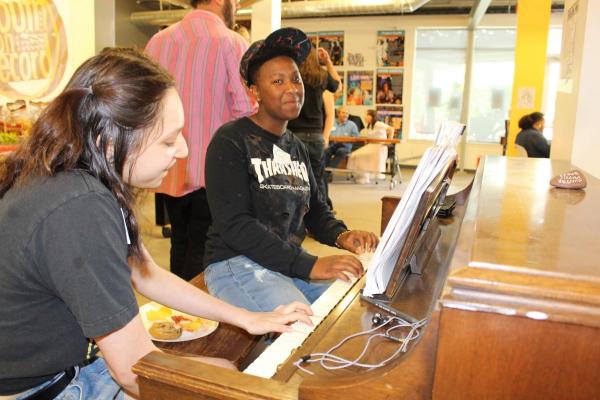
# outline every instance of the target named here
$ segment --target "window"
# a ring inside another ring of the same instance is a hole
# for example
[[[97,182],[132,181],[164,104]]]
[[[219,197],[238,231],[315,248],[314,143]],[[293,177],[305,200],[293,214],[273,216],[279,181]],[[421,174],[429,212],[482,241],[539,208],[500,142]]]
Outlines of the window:
[[[508,117],[508,113],[511,103],[512,90],[514,74],[514,54],[516,29],[489,29],[475,30],[473,61],[469,110],[468,135],[467,140],[471,142],[482,142],[499,143],[500,138],[505,132],[504,122]]]
[[[417,29],[416,34],[416,54],[411,102],[411,121],[409,135],[409,139],[424,139],[433,140],[440,122],[444,120],[460,120],[462,96],[464,83],[467,31],[463,29]]]
[[[442,120],[460,120],[464,82],[467,37],[468,31],[464,29],[418,29],[416,33],[416,54],[413,78],[412,109],[409,139],[434,139],[437,127]],[[514,74],[514,53],[516,38],[516,28],[484,28],[475,30],[467,142],[498,143],[505,132],[505,124],[511,104]],[[557,86],[559,81],[560,55],[562,29],[552,27],[549,32],[544,94],[542,110],[546,118],[544,134],[550,141],[552,135]]]
[[[551,27],[549,31],[547,50],[547,59],[545,77],[544,94],[542,107],[542,111],[545,115],[545,127],[543,133],[547,140],[552,140],[553,132],[553,125],[555,114],[555,107],[558,84],[560,77],[560,58],[562,34],[562,28],[558,27]]]

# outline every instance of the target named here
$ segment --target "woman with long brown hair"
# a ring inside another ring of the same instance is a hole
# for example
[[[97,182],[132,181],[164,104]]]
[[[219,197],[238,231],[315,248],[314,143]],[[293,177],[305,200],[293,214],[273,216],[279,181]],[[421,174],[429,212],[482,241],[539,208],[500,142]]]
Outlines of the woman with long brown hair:
[[[312,48],[308,56],[299,68],[304,85],[305,95],[305,100],[299,115],[297,119],[289,121],[288,127],[306,146],[309,152],[311,167],[320,192],[325,200],[327,197],[327,189],[324,174],[325,161],[324,156],[324,150],[328,147],[329,135],[333,127],[335,117],[330,105],[323,102],[329,99],[322,97],[325,91],[335,93],[341,83],[339,75],[335,69],[328,53],[322,48],[317,49]],[[326,70],[322,68],[321,64],[326,65]],[[330,112],[324,113],[327,108]]]
[[[182,136],[183,109],[171,77],[159,66],[133,49],[107,49],[78,68],[62,93],[48,105],[33,127],[29,140],[0,167],[0,360],[0,397],[15,399],[122,399],[124,390],[135,396],[139,389],[131,366],[148,353],[156,350],[142,323],[133,289],[153,300],[183,312],[237,325],[254,334],[292,329],[285,324],[298,319],[307,321],[308,306],[292,304],[273,312],[257,314],[229,305],[207,294],[156,265],[141,242],[133,208],[137,190],[157,187],[176,160],[187,156],[187,146]],[[227,360],[201,358],[206,362],[232,367]],[[103,358],[94,356],[99,347]]]

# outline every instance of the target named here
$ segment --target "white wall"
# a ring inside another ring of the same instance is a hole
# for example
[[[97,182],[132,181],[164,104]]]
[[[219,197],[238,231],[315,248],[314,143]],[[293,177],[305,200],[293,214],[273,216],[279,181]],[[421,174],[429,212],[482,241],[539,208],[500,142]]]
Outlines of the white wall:
[[[345,31],[345,42],[344,53],[362,53],[366,64],[362,67],[353,67],[345,65],[338,70],[375,70],[375,48],[377,31],[384,30],[405,30],[405,57],[403,99],[403,141],[397,148],[398,159],[402,159],[422,155],[425,149],[431,145],[431,141],[408,140],[410,121],[412,82],[412,73],[415,57],[415,32],[417,28],[428,27],[458,27],[465,28],[468,24],[468,15],[406,15],[404,16],[372,16],[304,19],[287,19],[282,21],[282,26],[294,26],[307,32],[330,31]],[[466,149],[464,165],[466,169],[475,169],[478,157],[486,155],[496,155],[501,154],[501,146],[497,144],[485,144],[469,143]],[[481,27],[516,27],[516,14],[492,14],[485,16],[480,24]],[[366,109],[374,107],[364,106],[348,106],[349,111],[354,114],[364,116]],[[562,21],[562,13],[553,13],[551,19],[551,25],[560,25]],[[410,165],[417,165],[418,159],[402,163]]]
[[[600,179],[600,162],[598,158],[598,149],[600,149],[600,135],[598,131],[598,100],[600,96],[600,80],[597,75],[600,70],[600,26],[595,22],[600,15],[600,2],[596,0],[578,0],[578,12],[572,15],[570,22],[567,13],[576,1],[568,0],[565,4],[563,47],[561,54],[561,77],[565,78],[557,95],[557,108],[551,157],[566,160],[596,177]],[[572,74],[565,75],[565,68],[571,59]],[[570,28],[574,29],[572,36],[566,31]]]

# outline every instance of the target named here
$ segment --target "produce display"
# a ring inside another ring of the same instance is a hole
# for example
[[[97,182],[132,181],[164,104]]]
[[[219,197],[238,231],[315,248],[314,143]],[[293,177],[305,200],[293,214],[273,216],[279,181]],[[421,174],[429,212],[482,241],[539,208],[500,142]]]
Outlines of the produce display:
[[[12,132],[0,132],[0,145],[12,145],[19,144],[21,140],[21,136],[17,134]]]

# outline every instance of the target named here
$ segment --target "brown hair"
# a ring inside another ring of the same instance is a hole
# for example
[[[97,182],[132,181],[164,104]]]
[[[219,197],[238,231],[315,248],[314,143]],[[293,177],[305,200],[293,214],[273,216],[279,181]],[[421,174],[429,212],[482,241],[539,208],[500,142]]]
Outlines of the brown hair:
[[[318,58],[317,50],[313,47],[310,52],[310,53],[306,59],[300,67],[300,72],[304,83],[309,85],[313,87],[318,87],[324,85],[327,79],[327,72],[321,68]]]
[[[124,214],[131,241],[128,254],[141,261],[141,247],[137,223],[133,211],[136,189],[122,180],[125,162],[132,157],[131,170],[138,153],[148,136],[155,134],[153,129],[159,118],[165,92],[174,85],[171,76],[157,64],[136,50],[123,48],[106,49],[84,62],[76,71],[62,93],[47,106],[33,126],[28,140],[0,166],[0,199],[11,187],[26,185],[32,178],[52,176],[64,171],[83,170],[100,180],[115,196]]]
[[[377,111],[375,110],[370,109],[366,111],[367,115],[370,115],[371,117],[371,122],[368,123],[367,126],[368,129],[372,129],[377,121]]]
[[[540,112],[534,112],[532,113],[524,116],[519,120],[518,124],[519,128],[525,130],[529,129],[533,129],[533,125],[543,119],[544,119],[544,114]]]

